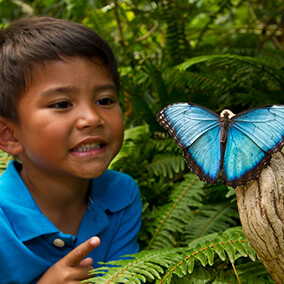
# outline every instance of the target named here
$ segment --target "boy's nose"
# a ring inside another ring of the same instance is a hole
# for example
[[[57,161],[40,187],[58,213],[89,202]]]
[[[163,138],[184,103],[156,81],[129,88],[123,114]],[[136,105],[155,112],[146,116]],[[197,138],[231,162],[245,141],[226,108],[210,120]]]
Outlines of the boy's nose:
[[[79,118],[77,120],[76,126],[78,129],[82,129],[90,127],[99,127],[103,126],[104,123],[102,118],[99,112],[94,109],[93,107],[90,107],[86,108],[82,108],[79,114]]]

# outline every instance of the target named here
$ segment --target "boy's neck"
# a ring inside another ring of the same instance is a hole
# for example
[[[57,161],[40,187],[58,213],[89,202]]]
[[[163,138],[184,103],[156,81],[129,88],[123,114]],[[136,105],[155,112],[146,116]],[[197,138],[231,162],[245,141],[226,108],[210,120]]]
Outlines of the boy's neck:
[[[20,174],[25,184],[44,215],[60,230],[64,233],[73,234],[77,234],[82,218],[88,206],[88,189],[90,180],[84,179],[80,179],[60,178],[60,179],[44,177],[33,176],[32,174],[27,174],[24,169],[20,173]]]

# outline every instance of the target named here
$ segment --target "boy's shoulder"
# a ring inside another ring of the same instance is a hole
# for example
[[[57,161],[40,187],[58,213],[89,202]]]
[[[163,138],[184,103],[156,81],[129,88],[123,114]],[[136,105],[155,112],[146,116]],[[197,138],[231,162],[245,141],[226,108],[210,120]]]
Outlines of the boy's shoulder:
[[[17,194],[14,195],[10,193],[15,192],[11,189],[13,188],[18,189],[23,187],[24,184],[18,173],[18,169],[19,171],[21,167],[21,164],[15,161],[11,161],[6,169],[0,176],[0,204],[2,200],[4,202],[10,200],[8,201],[13,201],[13,197],[14,198],[18,200],[21,197]],[[17,190],[16,190],[17,193],[19,191]]]
[[[140,198],[140,193],[136,181],[132,177],[127,174],[120,172],[108,169],[104,174],[99,177],[92,180],[91,183],[91,187],[90,198],[99,202],[107,209],[108,209],[112,212],[118,211],[128,206],[136,200]]]

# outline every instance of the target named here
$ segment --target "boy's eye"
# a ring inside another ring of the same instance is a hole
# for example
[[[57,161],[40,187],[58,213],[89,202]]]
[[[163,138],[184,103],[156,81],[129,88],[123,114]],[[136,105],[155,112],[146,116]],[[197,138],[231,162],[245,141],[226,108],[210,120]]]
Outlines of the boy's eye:
[[[61,102],[57,102],[53,104],[49,105],[49,108],[64,109],[68,108],[72,106],[68,101],[59,101]]]
[[[114,100],[111,98],[103,98],[96,101],[97,106],[98,105],[110,105],[114,103]]]

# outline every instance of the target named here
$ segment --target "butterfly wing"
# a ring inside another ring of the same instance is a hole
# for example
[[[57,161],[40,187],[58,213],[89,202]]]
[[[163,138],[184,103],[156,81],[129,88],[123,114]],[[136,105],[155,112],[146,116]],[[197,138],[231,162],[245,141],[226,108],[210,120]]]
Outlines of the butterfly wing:
[[[270,163],[271,153],[277,152],[283,147],[284,131],[284,106],[276,105],[274,106],[270,106],[258,108],[243,112],[233,117],[228,133],[228,136],[223,165],[223,174],[222,176],[225,183],[234,187],[240,185],[244,185],[250,180],[257,178],[263,168]]]
[[[157,114],[157,120],[161,126],[166,129],[180,148],[183,149],[183,155],[189,167],[198,175],[201,180],[213,183],[217,183],[220,172],[221,149],[220,142],[220,123],[218,115],[206,108],[194,104],[186,103],[178,103],[167,106]]]
[[[203,181],[210,183],[216,184],[218,181],[220,173],[221,156],[220,135],[220,129],[219,125],[214,126],[216,127],[210,129],[201,136],[189,147],[183,150],[183,154],[186,161],[188,165],[199,178]]]
[[[257,144],[246,135],[244,133],[233,127],[231,127],[228,133],[228,138],[224,157],[222,177],[225,184],[234,187],[241,185],[245,185],[249,181],[255,179],[259,174],[262,168],[263,168],[268,164],[271,157],[270,153],[265,153]]]

